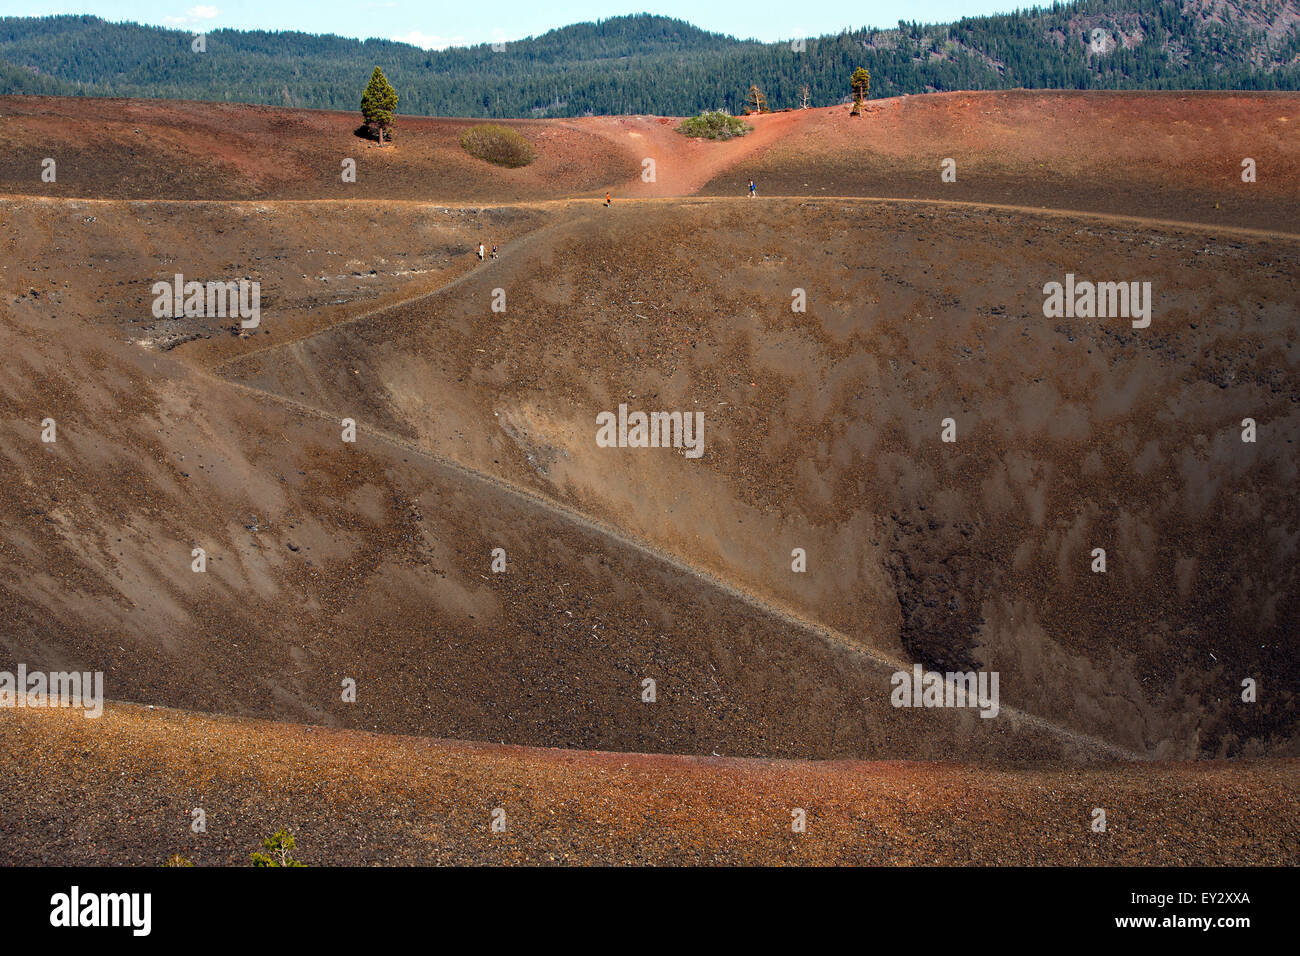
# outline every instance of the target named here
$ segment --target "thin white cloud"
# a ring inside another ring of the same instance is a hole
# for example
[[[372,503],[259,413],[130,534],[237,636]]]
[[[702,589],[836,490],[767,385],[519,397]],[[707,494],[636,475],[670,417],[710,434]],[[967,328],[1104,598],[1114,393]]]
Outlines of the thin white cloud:
[[[452,37],[444,37],[437,35],[426,34],[419,31],[412,31],[402,35],[391,37],[394,42],[400,42],[409,44],[429,50],[441,50],[454,46],[467,46],[468,44],[464,37],[460,36]]]
[[[195,25],[203,21],[214,19],[220,15],[220,10],[214,6],[206,5],[199,5],[188,9],[185,16],[165,16],[161,19],[165,25],[187,26]]]

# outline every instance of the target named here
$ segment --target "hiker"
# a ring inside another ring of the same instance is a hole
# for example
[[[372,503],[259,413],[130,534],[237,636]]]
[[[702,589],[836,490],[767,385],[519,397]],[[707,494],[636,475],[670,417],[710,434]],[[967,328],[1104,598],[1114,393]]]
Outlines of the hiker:
[[[612,198],[610,192],[607,191],[604,204],[608,208],[612,203]]]
[[[477,249],[477,254],[479,262],[483,262],[485,258],[485,246],[481,241]]]
[[[494,244],[491,251],[491,258],[494,260],[498,259],[498,248],[496,244]]]
[[[754,180],[750,179],[748,184],[749,194],[749,198],[756,198],[756,184]]]

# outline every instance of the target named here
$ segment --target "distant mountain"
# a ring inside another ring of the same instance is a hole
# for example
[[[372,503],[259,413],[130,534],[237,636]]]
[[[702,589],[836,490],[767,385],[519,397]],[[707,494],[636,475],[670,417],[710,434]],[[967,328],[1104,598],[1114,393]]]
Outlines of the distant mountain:
[[[1010,88],[1295,90],[1300,87],[1300,0],[1081,0],[1004,15],[970,18],[946,25],[901,24],[890,30],[865,29],[793,43],[762,44],[707,32],[678,20],[646,14],[573,25],[495,49],[487,45],[430,52],[402,43],[297,33],[221,30],[206,35],[206,52],[193,53],[191,33],[81,16],[0,19],[0,93],[181,98],[355,110],[371,69],[380,64],[402,96],[398,113],[484,117],[569,116],[588,113],[691,114],[710,107],[741,111],[749,85],[758,83],[774,108],[797,105],[801,86],[807,85],[813,107],[845,101],[849,74],[859,65],[871,70],[873,97],[941,90]]]

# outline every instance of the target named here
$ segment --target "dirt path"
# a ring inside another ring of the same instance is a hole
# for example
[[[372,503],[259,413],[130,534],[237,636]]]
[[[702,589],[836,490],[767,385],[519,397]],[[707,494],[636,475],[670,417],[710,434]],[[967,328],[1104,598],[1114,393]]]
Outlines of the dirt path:
[[[784,112],[744,118],[755,129],[743,137],[724,142],[688,138],[677,132],[678,118],[643,116],[604,118],[599,123],[582,124],[581,128],[593,131],[634,155],[640,149],[644,154],[643,159],[654,159],[654,181],[646,181],[646,167],[642,164],[642,173],[613,190],[616,198],[656,198],[692,195],[721,172],[738,167],[747,159],[774,145],[800,124],[801,118],[796,112]]]
[[[235,356],[224,358],[211,368],[219,375],[228,366],[256,355],[301,344],[327,332],[358,323],[386,312],[441,295],[457,287],[486,270],[490,271],[504,263],[509,253],[519,251],[532,242],[564,225],[568,220],[557,220],[510,241],[500,248],[500,256],[497,260],[487,259],[483,263],[471,266],[455,278],[441,286],[395,302],[391,302],[345,318],[339,321],[294,338],[287,339],[281,338],[274,343],[245,351]]]
[[[382,430],[370,428],[367,432],[385,443],[421,457],[464,478],[491,485],[546,512],[644,554],[774,618],[797,627],[830,644],[850,650],[871,667],[889,670],[908,670],[910,664],[869,649],[848,634],[824,626],[769,599],[757,595],[601,521],[539,493],[437,455]],[[1122,223],[1142,227],[1186,230],[1198,233],[1237,235],[1292,240],[1300,237],[1295,234],[1098,213],[969,202],[953,203],[940,200],[881,197],[798,198],[799,205],[892,203],[901,206],[942,206],[1100,222]],[[506,255],[518,254],[555,229],[576,219],[600,216],[599,203],[571,199],[502,204],[496,208],[525,207],[563,209],[567,214],[506,244]],[[239,359],[304,341],[339,325],[352,324],[453,290],[484,269],[499,268],[503,260],[469,268],[445,284],[405,300],[346,317],[339,322],[289,342],[281,341],[245,352]],[[1060,726],[1036,715],[1004,707],[1010,719],[1051,732],[1089,753],[1124,759],[1141,759],[1142,755],[1109,742]],[[224,379],[219,373],[235,360],[231,359],[202,374],[262,399],[269,399],[320,419],[333,421],[333,417],[322,409]],[[753,201],[739,197],[698,197],[682,199],[663,196],[645,196],[632,202],[649,203],[709,204]],[[71,201],[22,198],[18,201],[65,202]],[[118,202],[122,200],[74,200],[83,203]],[[653,184],[663,189],[672,184],[672,180]],[[766,198],[757,202],[791,202],[787,200]],[[443,205],[424,202],[416,205]],[[287,200],[279,202],[316,202]]]
[[[593,517],[537,492],[438,455],[381,429],[358,421],[358,432],[420,458],[463,479],[489,486],[543,511],[549,517],[565,521],[640,553],[748,605],[763,614],[804,631],[855,656],[868,666],[891,672],[911,670],[911,664],[868,648],[848,635],[805,618],[791,610],[711,574]],[[1014,724],[1033,727],[1067,740],[1087,756],[1126,760],[1144,760],[1144,755],[1112,743],[1057,724],[1009,705],[1002,705],[1000,709]],[[225,379],[204,370],[203,376],[253,397],[269,400],[303,414],[334,423],[334,416],[311,405]]]
[[[885,204],[977,210],[1118,224],[1207,234],[1291,241],[1300,241],[1300,231],[1288,232],[1075,210],[968,201],[883,197],[836,196],[832,197],[765,197],[755,202],[796,202],[800,204]],[[304,342],[337,328],[354,324],[409,305],[439,296],[495,265],[503,263],[510,254],[524,251],[536,240],[571,221],[571,216],[565,216],[506,243],[501,249],[501,259],[469,268],[447,284],[361,312],[295,338],[278,340],[272,344],[249,349],[237,355],[223,358],[211,368],[219,374],[230,365],[256,355]],[[598,201],[564,199],[495,204],[478,204],[476,208],[514,208],[559,209],[577,216],[598,217],[602,207]],[[626,202],[643,203],[721,204],[750,200],[727,197],[688,196],[643,196]],[[282,200],[268,205],[326,202],[353,202],[349,200]],[[414,205],[443,206],[447,203],[399,201]],[[122,200],[74,200],[78,202],[120,203]],[[0,203],[10,199],[29,202],[29,197],[0,197]],[[174,202],[169,200],[131,201],[134,206],[144,202]],[[41,202],[68,202],[73,200],[42,199]]]
[[[1135,225],[1204,233],[1286,240],[1300,239],[1300,230],[1272,230],[1187,220],[1161,218],[1048,206],[1035,206],[981,201],[887,196],[838,195],[834,196],[762,195],[757,201],[809,204],[875,204],[916,205],[981,210]],[[62,203],[143,206],[152,205],[242,205],[277,206],[370,203],[366,200],[345,199],[223,200],[175,200],[65,199],[0,193],[0,203]],[[602,208],[600,199],[594,196],[586,199],[573,198],[503,202],[466,202],[459,200],[383,200],[385,206],[400,205],[446,208],[505,209],[513,208],[587,210],[594,216]],[[643,195],[625,198],[623,202],[708,204],[740,201],[742,197],[705,196],[689,194],[656,194],[649,191]],[[531,233],[515,239],[511,246],[526,241]]]

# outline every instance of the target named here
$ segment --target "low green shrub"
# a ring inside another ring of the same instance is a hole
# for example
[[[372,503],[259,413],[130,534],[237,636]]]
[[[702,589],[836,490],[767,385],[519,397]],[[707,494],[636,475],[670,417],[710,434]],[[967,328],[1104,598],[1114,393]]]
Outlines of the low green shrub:
[[[740,119],[721,111],[707,111],[697,116],[685,119],[677,126],[677,131],[689,137],[725,140],[744,135],[753,130],[752,126]]]
[[[460,138],[461,147],[475,157],[493,164],[509,168],[517,168],[529,165],[536,159],[536,149],[521,135],[512,129],[494,124],[482,124],[466,130]]]

